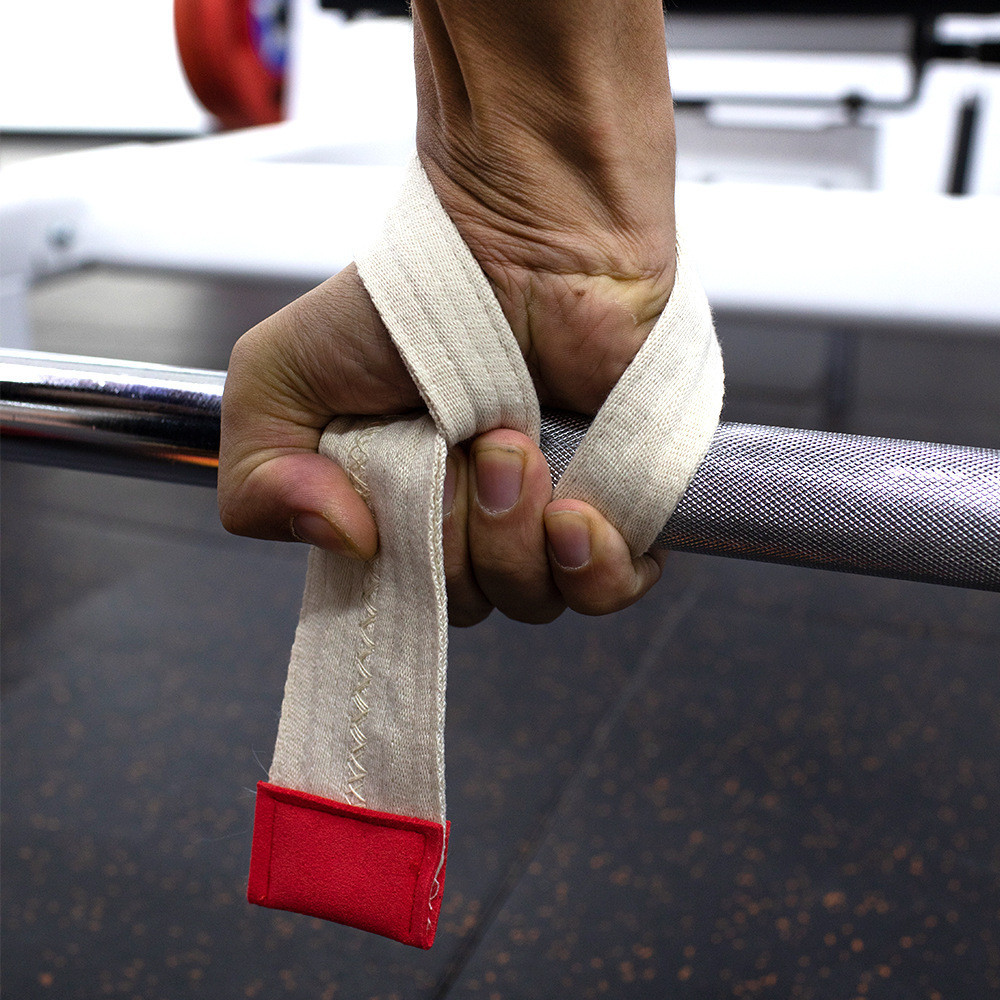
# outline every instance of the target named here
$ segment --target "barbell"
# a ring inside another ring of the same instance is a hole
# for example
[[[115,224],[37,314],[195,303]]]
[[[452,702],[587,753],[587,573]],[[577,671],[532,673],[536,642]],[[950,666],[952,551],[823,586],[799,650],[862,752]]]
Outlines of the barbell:
[[[719,425],[706,455],[686,493],[658,537],[657,544],[672,549],[1000,592],[1000,450],[726,422]],[[0,430],[6,459],[215,486],[224,372],[5,349],[0,349]],[[584,416],[543,410],[541,445],[555,481],[561,474],[589,424]]]

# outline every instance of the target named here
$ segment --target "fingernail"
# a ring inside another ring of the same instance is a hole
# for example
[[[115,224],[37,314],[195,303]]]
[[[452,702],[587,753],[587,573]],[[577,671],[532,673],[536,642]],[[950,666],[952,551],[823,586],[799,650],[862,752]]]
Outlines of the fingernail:
[[[455,461],[449,454],[446,460],[446,474],[443,486],[443,516],[447,517],[451,513],[455,496],[457,473]]]
[[[294,537],[303,542],[325,550],[357,559],[363,558],[351,539],[343,531],[322,515],[310,512],[303,512],[294,517],[291,524],[291,530]]]
[[[488,512],[496,514],[504,513],[514,507],[520,496],[524,467],[524,455],[517,449],[491,447],[478,450],[475,457],[476,479],[476,492],[479,505]]]
[[[545,515],[545,524],[548,541],[557,562],[565,569],[577,569],[586,565],[591,559],[591,542],[589,526],[585,518],[575,511],[557,511]]]

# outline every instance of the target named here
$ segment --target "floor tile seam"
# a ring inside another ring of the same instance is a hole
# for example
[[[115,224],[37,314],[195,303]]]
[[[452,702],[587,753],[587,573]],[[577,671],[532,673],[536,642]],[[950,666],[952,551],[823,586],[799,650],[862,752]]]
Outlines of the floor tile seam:
[[[475,929],[459,945],[438,982],[429,996],[429,1000],[444,1000],[448,997],[515,888],[520,882],[561,816],[578,795],[587,778],[588,765],[604,748],[617,723],[657,668],[662,653],[681,624],[694,609],[708,582],[697,578],[677,596],[641,654],[639,665],[623,686],[619,695],[593,728],[591,736],[578,757],[579,764],[561,785],[557,787],[546,805],[539,810],[539,818],[525,840],[525,846],[515,852],[505,875],[500,881],[496,891],[485,907]]]

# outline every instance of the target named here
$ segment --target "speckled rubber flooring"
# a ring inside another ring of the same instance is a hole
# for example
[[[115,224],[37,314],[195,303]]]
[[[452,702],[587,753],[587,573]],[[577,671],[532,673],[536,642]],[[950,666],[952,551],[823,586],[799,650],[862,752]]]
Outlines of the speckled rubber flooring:
[[[452,637],[447,738],[451,846],[439,939],[429,953],[315,920],[251,907],[244,900],[255,786],[269,762],[304,571],[304,549],[227,537],[218,526],[210,490],[3,464],[2,993],[9,999],[300,998],[314,1000],[769,997],[972,1000],[1000,994],[1000,596],[677,554],[655,593],[626,613],[601,620],[570,615],[540,629],[492,619]],[[221,368],[238,331],[292,295],[288,288],[97,273],[42,288],[34,305],[39,347]],[[1000,343],[899,333],[863,338],[851,429],[986,444],[1000,441],[996,385]],[[816,331],[786,331],[769,346],[767,331],[730,326],[729,419],[818,423]],[[920,382],[928,364],[956,373],[952,392]]]

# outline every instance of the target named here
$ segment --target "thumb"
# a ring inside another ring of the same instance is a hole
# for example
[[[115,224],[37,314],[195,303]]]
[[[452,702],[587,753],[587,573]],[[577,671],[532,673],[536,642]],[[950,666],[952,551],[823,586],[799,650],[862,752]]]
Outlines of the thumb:
[[[224,489],[220,467],[220,516],[226,530],[236,534],[285,541],[297,540],[359,560],[372,559],[378,548],[378,534],[371,512],[354,489],[346,472],[328,458],[313,451],[291,451],[267,459],[254,466],[244,479],[229,482]]]
[[[369,509],[353,487],[347,474],[331,460],[317,453],[322,431],[335,415],[401,412],[419,404],[419,395],[353,267],[349,267],[244,334],[233,349],[223,397],[218,482],[219,514],[229,532],[265,539],[306,542],[359,559],[370,559],[378,549],[377,529]]]

